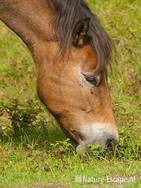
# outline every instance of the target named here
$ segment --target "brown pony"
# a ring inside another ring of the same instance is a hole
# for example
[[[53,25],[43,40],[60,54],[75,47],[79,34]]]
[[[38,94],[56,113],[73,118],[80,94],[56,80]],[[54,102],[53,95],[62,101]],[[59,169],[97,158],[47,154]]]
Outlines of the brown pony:
[[[118,132],[115,123],[114,115],[112,109],[111,100],[107,83],[106,70],[106,66],[111,54],[111,40],[100,24],[96,15],[91,12],[84,0],[0,0],[0,19],[20,37],[26,44],[32,53],[37,69],[37,88],[38,94],[41,100],[51,112],[58,120],[63,129],[72,139],[77,145],[77,150],[84,148],[89,144],[100,143],[104,148],[110,140],[118,141]]]

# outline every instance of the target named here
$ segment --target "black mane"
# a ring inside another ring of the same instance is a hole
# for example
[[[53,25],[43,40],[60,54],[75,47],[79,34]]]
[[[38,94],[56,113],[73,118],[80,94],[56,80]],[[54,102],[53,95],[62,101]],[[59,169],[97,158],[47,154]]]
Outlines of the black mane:
[[[64,52],[72,46],[72,44],[73,36],[72,38],[73,32],[75,27],[78,22],[79,21],[86,18],[90,18],[91,19],[90,24],[89,33],[88,33],[92,38],[91,44],[96,53],[98,62],[101,64],[105,64],[108,60],[111,54],[112,48],[112,43],[108,35],[104,30],[99,21],[96,15],[91,12],[86,3],[84,0],[49,0],[49,3],[53,10],[55,15],[54,20],[55,28],[57,32],[56,33],[60,42],[62,52]]]

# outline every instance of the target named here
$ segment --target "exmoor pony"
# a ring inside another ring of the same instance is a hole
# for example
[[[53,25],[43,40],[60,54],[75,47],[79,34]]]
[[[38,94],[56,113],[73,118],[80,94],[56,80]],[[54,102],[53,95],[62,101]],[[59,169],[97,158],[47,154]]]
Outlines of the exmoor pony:
[[[109,141],[118,141],[118,133],[112,108],[110,95],[107,83],[107,74],[106,67],[112,51],[112,43],[108,35],[104,30],[95,14],[88,8],[87,3],[83,0],[0,0],[0,20],[6,24],[11,29],[23,40],[31,52],[37,68],[37,92],[41,100],[60,123],[61,127],[64,131],[76,144],[78,151],[90,144],[100,143],[104,149]]]

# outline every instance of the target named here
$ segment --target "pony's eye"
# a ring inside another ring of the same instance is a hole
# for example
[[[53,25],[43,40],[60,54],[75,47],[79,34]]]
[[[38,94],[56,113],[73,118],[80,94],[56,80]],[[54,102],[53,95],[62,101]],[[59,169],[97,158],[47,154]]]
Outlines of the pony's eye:
[[[101,79],[101,74],[98,75],[92,76],[90,76],[84,75],[86,80],[93,85],[97,87],[100,85]]]

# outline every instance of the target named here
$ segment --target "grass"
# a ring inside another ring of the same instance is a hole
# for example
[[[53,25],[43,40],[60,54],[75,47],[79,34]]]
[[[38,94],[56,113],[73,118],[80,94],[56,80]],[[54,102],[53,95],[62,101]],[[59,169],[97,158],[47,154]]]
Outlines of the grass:
[[[96,183],[96,187],[118,187],[120,184],[112,183],[108,183],[105,178],[108,177],[121,177],[125,176],[130,177],[135,177],[135,181],[131,183],[122,183],[121,186],[126,187],[141,187],[141,135],[141,67],[141,16],[140,14],[141,0],[88,0],[88,2],[100,18],[101,22],[112,38],[115,44],[116,49],[111,64],[113,69],[109,69],[109,83],[115,112],[120,135],[120,143],[109,151],[103,151],[97,146],[89,148],[89,156],[81,158],[76,154],[74,148],[65,137],[59,127],[56,121],[42,105],[37,97],[35,83],[36,78],[34,64],[30,54],[23,43],[10,31],[1,22],[0,25],[0,91],[0,188],[25,186],[38,184],[43,185],[50,183],[73,187],[82,187],[81,183],[75,181],[76,176],[82,176],[100,178],[98,183]],[[85,187],[93,187],[93,183],[85,184]]]

